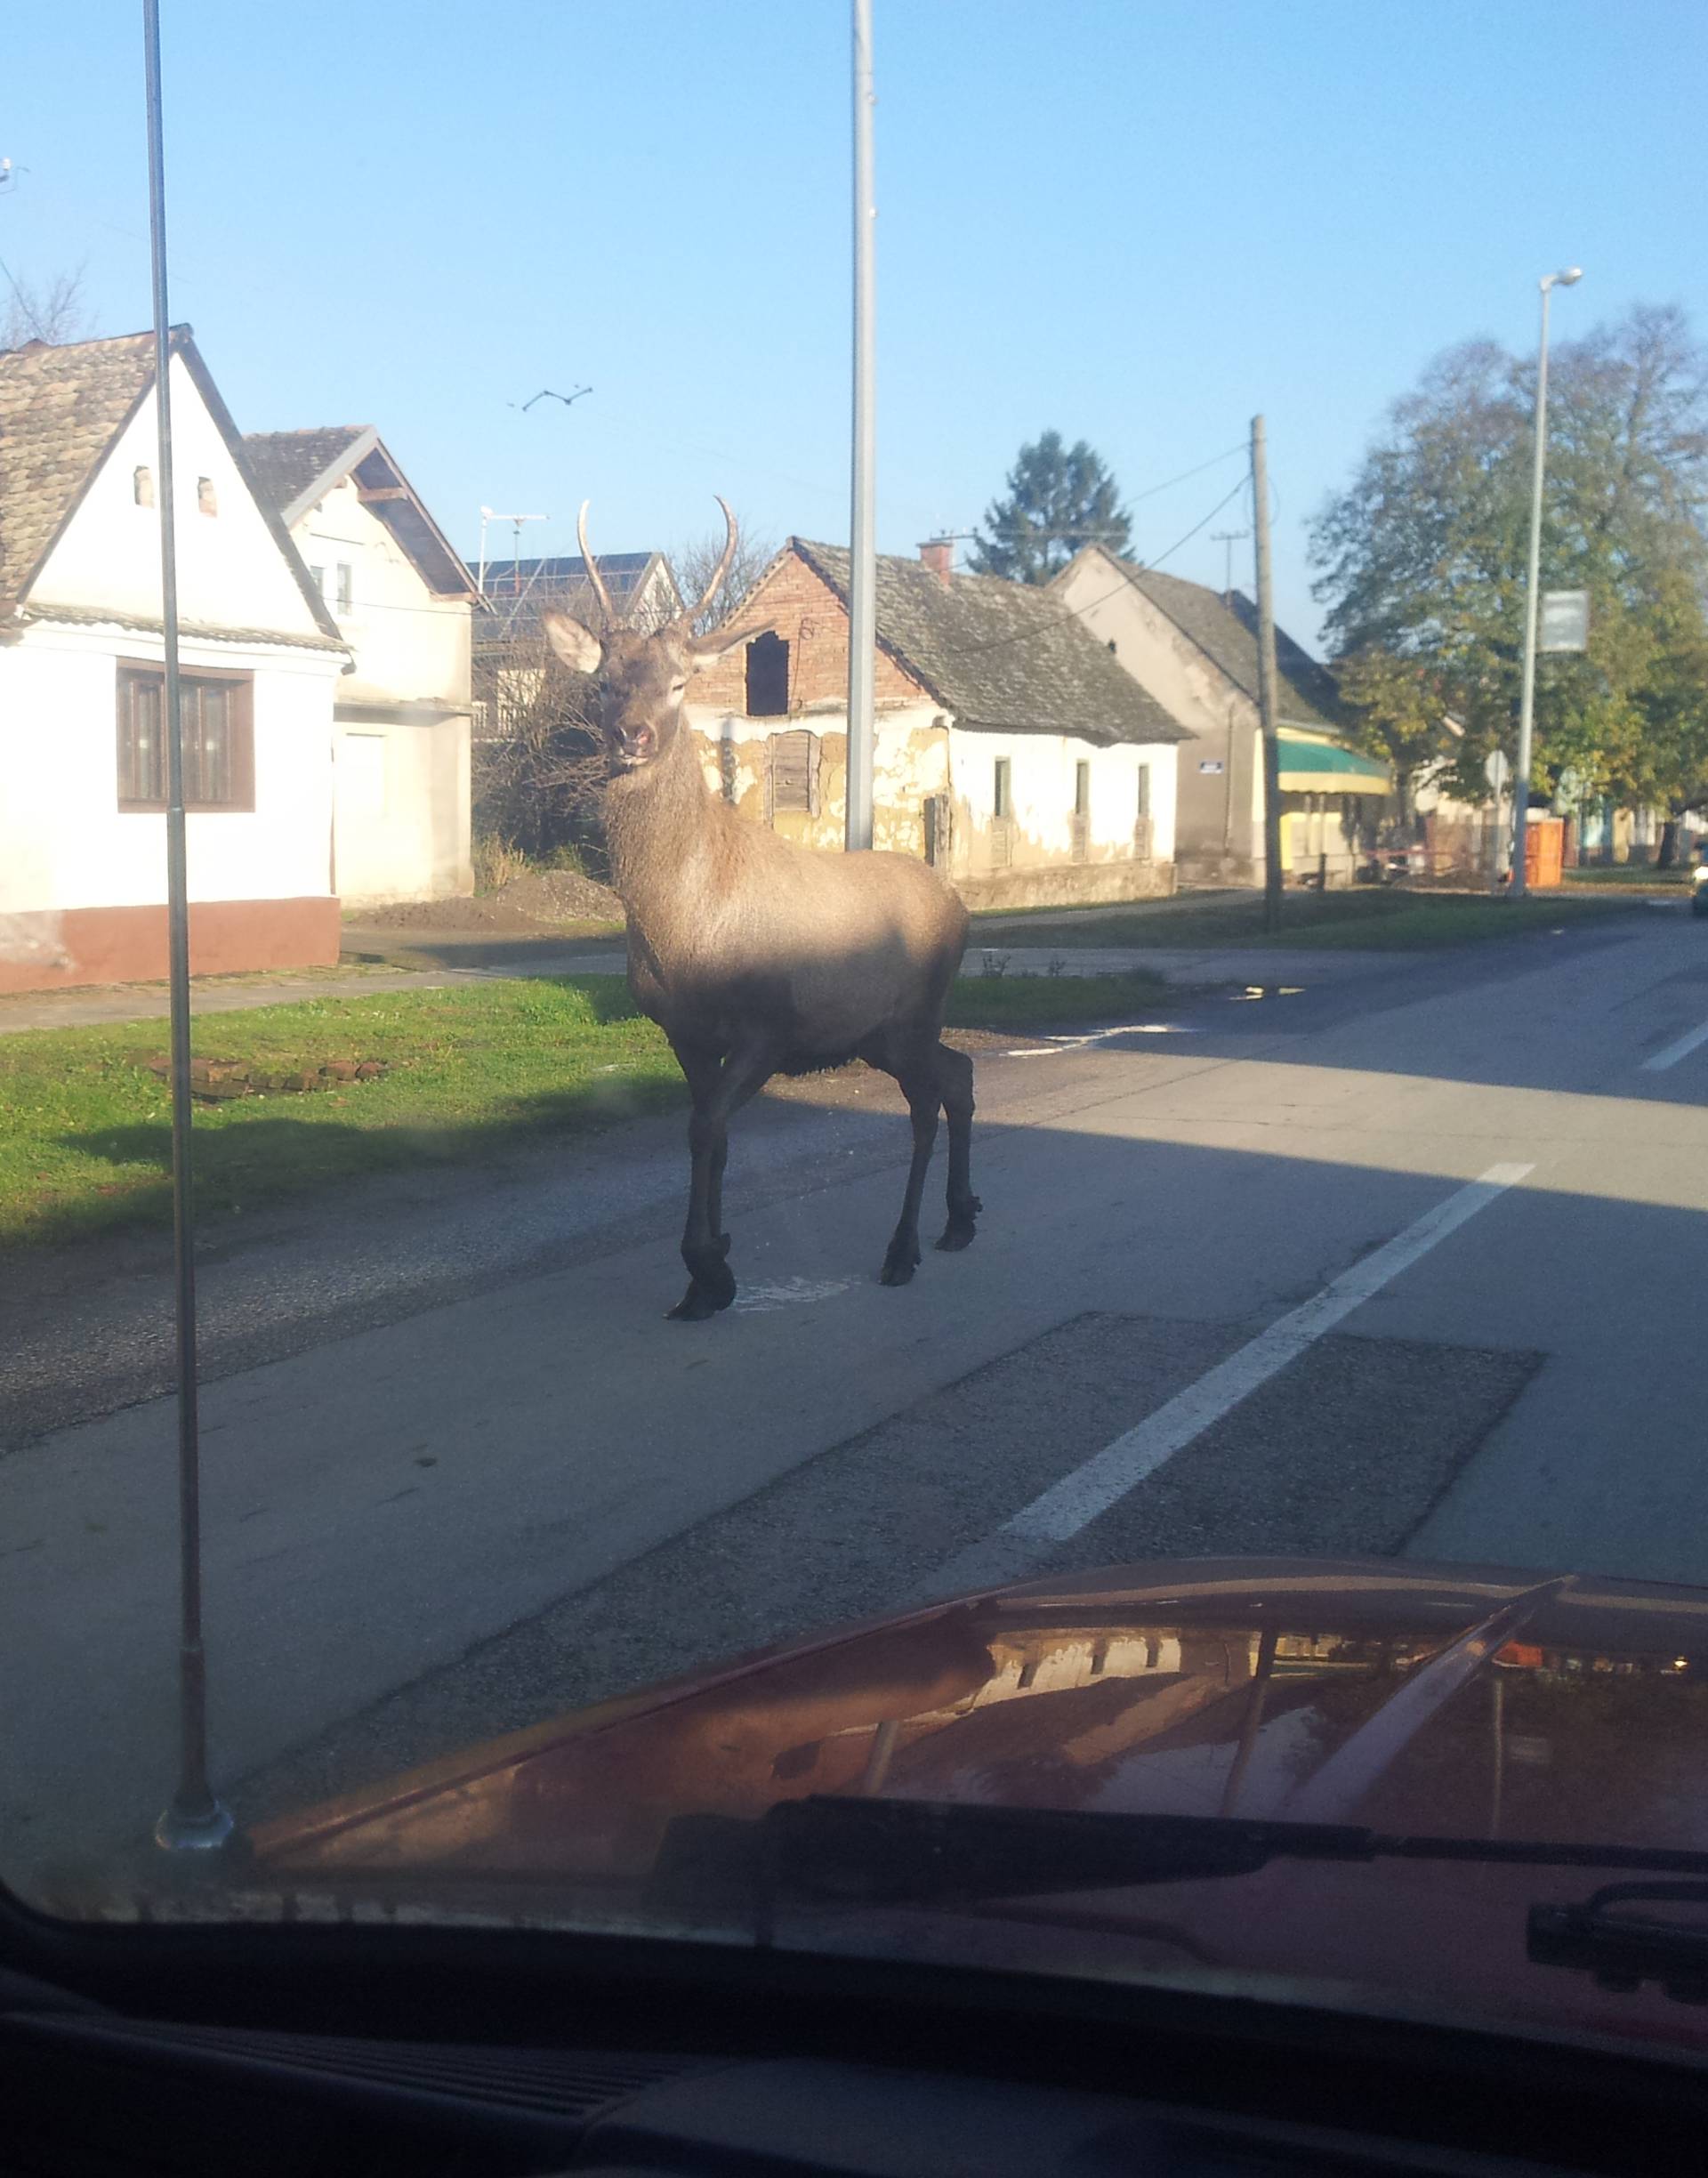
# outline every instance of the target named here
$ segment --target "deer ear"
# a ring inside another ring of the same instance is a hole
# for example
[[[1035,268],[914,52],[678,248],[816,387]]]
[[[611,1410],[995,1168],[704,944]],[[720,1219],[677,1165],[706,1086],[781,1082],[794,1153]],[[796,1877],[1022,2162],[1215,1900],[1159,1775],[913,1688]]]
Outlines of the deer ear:
[[[597,672],[603,657],[603,648],[599,639],[579,622],[563,612],[552,609],[543,614],[543,625],[554,653],[574,671],[590,675]]]
[[[750,627],[736,630],[726,627],[720,627],[702,635],[693,637],[689,646],[690,669],[697,671],[752,641],[763,630]]]

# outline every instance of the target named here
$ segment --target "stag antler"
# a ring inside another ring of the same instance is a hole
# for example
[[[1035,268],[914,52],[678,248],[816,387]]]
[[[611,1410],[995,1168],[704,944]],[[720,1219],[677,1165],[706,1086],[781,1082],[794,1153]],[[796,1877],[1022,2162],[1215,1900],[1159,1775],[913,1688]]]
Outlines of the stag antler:
[[[614,629],[624,625],[624,616],[618,613],[613,603],[589,545],[586,530],[586,516],[591,501],[584,499],[580,508],[577,523],[577,535],[587,577],[598,599],[608,626]]]
[[[736,519],[727,503],[719,496],[716,500],[725,516],[727,529],[727,541],[722,555],[701,598],[683,617],[690,627],[710,606],[723,585],[734,560],[737,544],[737,528]]]

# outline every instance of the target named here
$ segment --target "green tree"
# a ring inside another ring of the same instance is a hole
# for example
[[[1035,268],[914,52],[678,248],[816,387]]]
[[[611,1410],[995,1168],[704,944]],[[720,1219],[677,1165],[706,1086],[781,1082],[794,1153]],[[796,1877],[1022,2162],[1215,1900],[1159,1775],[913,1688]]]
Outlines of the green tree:
[[[1556,349],[1551,360],[1548,468],[1542,545],[1542,585],[1591,593],[1590,650],[1539,660],[1534,787],[1667,804],[1696,791],[1690,692],[1708,573],[1708,362],[1678,310],[1637,308],[1617,325]],[[1420,690],[1464,729],[1453,751],[1462,788],[1480,798],[1485,760],[1495,747],[1514,754],[1521,666],[1532,450],[1534,364],[1481,340],[1448,351],[1396,407],[1349,485],[1318,512],[1310,539],[1331,649],[1346,665],[1349,698],[1365,712],[1370,732],[1427,740],[1414,706]]]
[[[1084,440],[1066,448],[1059,432],[1051,430],[1023,448],[1006,479],[1007,496],[990,504],[968,557],[972,571],[1036,585],[1049,581],[1087,543],[1100,543],[1116,554],[1124,552],[1131,534],[1131,518],[1120,508],[1117,485],[1102,461]]]

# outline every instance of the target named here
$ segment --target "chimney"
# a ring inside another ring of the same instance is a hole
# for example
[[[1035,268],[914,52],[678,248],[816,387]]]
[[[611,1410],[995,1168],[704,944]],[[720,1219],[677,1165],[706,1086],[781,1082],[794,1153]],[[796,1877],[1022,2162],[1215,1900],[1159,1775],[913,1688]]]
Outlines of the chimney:
[[[955,544],[953,537],[942,536],[921,543],[918,547],[922,562],[933,572],[945,588],[949,587],[952,580]]]

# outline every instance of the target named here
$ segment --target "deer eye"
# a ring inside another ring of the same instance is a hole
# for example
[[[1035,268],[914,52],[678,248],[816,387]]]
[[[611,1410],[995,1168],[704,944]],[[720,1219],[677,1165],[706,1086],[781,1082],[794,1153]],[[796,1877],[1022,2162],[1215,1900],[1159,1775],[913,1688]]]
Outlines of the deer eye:
[[[671,693],[673,696],[683,694],[687,686],[686,679],[674,681],[671,685]]]

